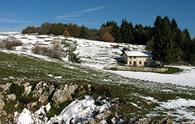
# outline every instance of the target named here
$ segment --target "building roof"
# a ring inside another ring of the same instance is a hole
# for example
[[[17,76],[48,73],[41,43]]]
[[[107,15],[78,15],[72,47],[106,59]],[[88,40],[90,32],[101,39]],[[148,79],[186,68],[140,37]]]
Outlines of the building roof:
[[[152,53],[148,51],[125,51],[125,54],[128,56],[133,56],[133,57],[137,56],[142,57],[151,57],[152,55]]]

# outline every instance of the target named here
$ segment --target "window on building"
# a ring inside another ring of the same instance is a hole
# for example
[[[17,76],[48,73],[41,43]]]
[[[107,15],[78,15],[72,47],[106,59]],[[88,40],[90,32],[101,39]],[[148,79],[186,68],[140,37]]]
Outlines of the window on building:
[[[140,60],[139,62],[140,66],[142,63]]]
[[[130,60],[129,64],[131,65],[132,63]]]
[[[136,61],[134,61],[133,64],[133,66],[136,66]]]
[[[136,57],[133,58],[136,59]]]

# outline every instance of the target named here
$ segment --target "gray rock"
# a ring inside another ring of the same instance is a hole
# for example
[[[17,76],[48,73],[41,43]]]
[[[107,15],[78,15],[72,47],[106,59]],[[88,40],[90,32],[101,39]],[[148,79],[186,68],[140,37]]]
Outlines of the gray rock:
[[[142,118],[144,119],[139,119],[138,124],[149,124],[149,123],[151,120],[151,118]]]
[[[108,111],[107,112],[101,113],[97,115],[96,116],[97,119],[103,120],[109,117],[112,113]]]
[[[41,81],[41,82],[38,83],[35,88],[35,92],[37,95],[38,96],[42,94],[46,91],[47,91],[48,87],[48,85],[46,83]]]
[[[2,78],[2,80],[6,81],[7,80],[9,79],[7,78]]]
[[[24,85],[24,89],[25,87],[23,95],[27,95],[26,96],[31,92],[32,87],[29,82],[26,82]]]
[[[0,85],[0,88],[3,89],[4,92],[8,91],[11,84],[12,83],[6,83],[8,84],[4,84]]]
[[[66,91],[59,89],[54,93],[54,94],[52,98],[53,101],[57,104],[63,103],[63,102],[68,100],[69,98],[66,93]]]
[[[0,98],[0,110],[2,110],[5,104],[2,98]]]
[[[34,96],[34,97],[38,97],[39,98],[38,101],[42,103],[45,103],[47,101],[50,94],[49,93],[49,87],[47,83],[40,81],[42,82],[39,82],[36,86],[34,91],[33,91],[35,95]]]
[[[32,108],[36,106],[37,106],[38,103],[37,102],[33,102],[31,105]]]
[[[10,81],[11,80],[14,80],[16,78],[12,76],[9,76]]]
[[[44,103],[48,100],[48,96],[50,96],[46,93],[45,93],[40,96],[38,101],[42,103]]]
[[[72,100],[72,96],[75,92],[75,91],[78,87],[78,85],[74,84],[76,85],[70,85],[70,87],[67,83],[64,87],[65,88],[59,89],[54,93],[54,94],[52,98],[53,101],[57,104],[63,103],[64,102],[68,100]]]
[[[8,96],[7,94],[7,99],[10,101],[15,101],[16,97],[16,95],[14,94],[9,94]]]
[[[54,85],[50,85],[49,88],[49,94],[51,94],[55,89]]]
[[[78,85],[74,84],[76,85],[71,85],[67,87],[67,85],[65,85],[64,89],[66,92],[66,94],[71,95],[75,93],[75,91],[78,87]]]

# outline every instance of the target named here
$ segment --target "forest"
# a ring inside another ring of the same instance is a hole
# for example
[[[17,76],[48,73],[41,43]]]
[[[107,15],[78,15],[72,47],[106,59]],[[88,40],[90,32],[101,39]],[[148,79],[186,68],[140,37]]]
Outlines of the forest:
[[[178,64],[189,65],[187,64],[195,65],[195,39],[190,36],[188,29],[183,30],[179,28],[177,23],[175,19],[171,19],[168,17],[157,16],[153,26],[145,26],[141,24],[134,24],[126,20],[127,19],[122,20],[121,24],[116,24],[118,23],[114,21],[110,21],[103,23],[99,29],[95,29],[89,28],[84,25],[80,26],[76,24],[50,23],[47,22],[41,25],[40,27],[30,26],[26,28],[21,32],[24,34],[30,34],[34,33],[43,34],[63,35],[66,37],[71,37],[82,38],[92,40],[99,40],[107,42],[125,43],[142,45],[146,45],[146,49],[152,51],[154,60],[158,60],[165,64]]]

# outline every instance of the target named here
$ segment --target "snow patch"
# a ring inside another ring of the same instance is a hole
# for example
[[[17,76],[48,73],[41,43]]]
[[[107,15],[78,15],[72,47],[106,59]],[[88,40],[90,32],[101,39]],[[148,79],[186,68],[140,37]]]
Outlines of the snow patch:
[[[27,109],[26,108],[20,113],[15,112],[15,119],[16,124],[45,124],[62,123],[62,122],[66,124],[83,122],[86,121],[88,121],[94,118],[97,114],[101,114],[107,111],[111,107],[110,103],[105,100],[99,101],[103,104],[101,105],[95,105],[95,101],[92,97],[88,96],[85,96],[85,99],[81,100],[78,100],[78,99],[74,101],[65,108],[60,114],[60,115],[53,117],[49,120],[48,119],[46,116],[46,114],[51,108],[50,103],[49,103],[45,106],[43,106],[38,110],[34,113],[32,113]],[[101,122],[103,123],[106,121],[102,120]]]
[[[45,122],[49,119],[46,117],[46,113],[51,109],[51,106],[49,102],[46,106],[43,106],[38,110],[34,113],[30,112],[29,110],[25,108],[21,113],[15,112],[15,116],[14,121],[15,119],[16,124],[42,124],[47,123]]]
[[[161,105],[163,108],[172,109],[178,108],[181,107],[187,107],[194,106],[195,108],[195,100],[187,99],[189,100],[185,99],[179,98],[181,99],[171,100],[170,101],[161,103]]]
[[[74,123],[76,123],[89,120],[96,114],[94,113],[101,112],[99,113],[106,111],[109,107],[110,109],[110,104],[108,103],[106,103],[101,106],[97,106],[95,105],[95,101],[92,97],[88,96],[86,96],[85,99],[81,100],[76,100],[69,105],[62,111],[60,115],[52,118],[50,119],[52,120],[48,121],[48,124],[57,123],[63,122],[67,124]]]
[[[112,71],[110,70],[108,71],[119,75],[123,77],[132,78],[148,81],[151,81],[163,83],[169,83],[185,86],[190,86],[195,87],[195,82],[194,84],[195,78],[195,76],[192,75],[195,75],[195,70],[193,66],[173,66],[175,67],[183,69],[184,71],[180,73],[174,74],[163,74],[148,72],[140,72],[124,71]]]
[[[154,103],[158,102],[159,101],[155,99],[155,98],[147,96],[149,97],[142,96],[139,96],[139,97],[144,99],[148,101],[150,101]]]
[[[39,124],[43,123],[42,122],[42,121],[27,109],[26,108],[21,112],[23,113],[17,114],[19,113],[15,112],[15,118],[16,124],[36,124],[34,123]]]
[[[183,119],[190,119],[195,120],[195,113],[188,107],[195,107],[195,100],[187,99],[180,98],[175,100],[170,100],[167,102],[161,102],[160,104],[160,108],[167,109],[165,110],[169,109],[168,110],[167,114],[171,116],[175,116],[176,118]]]

